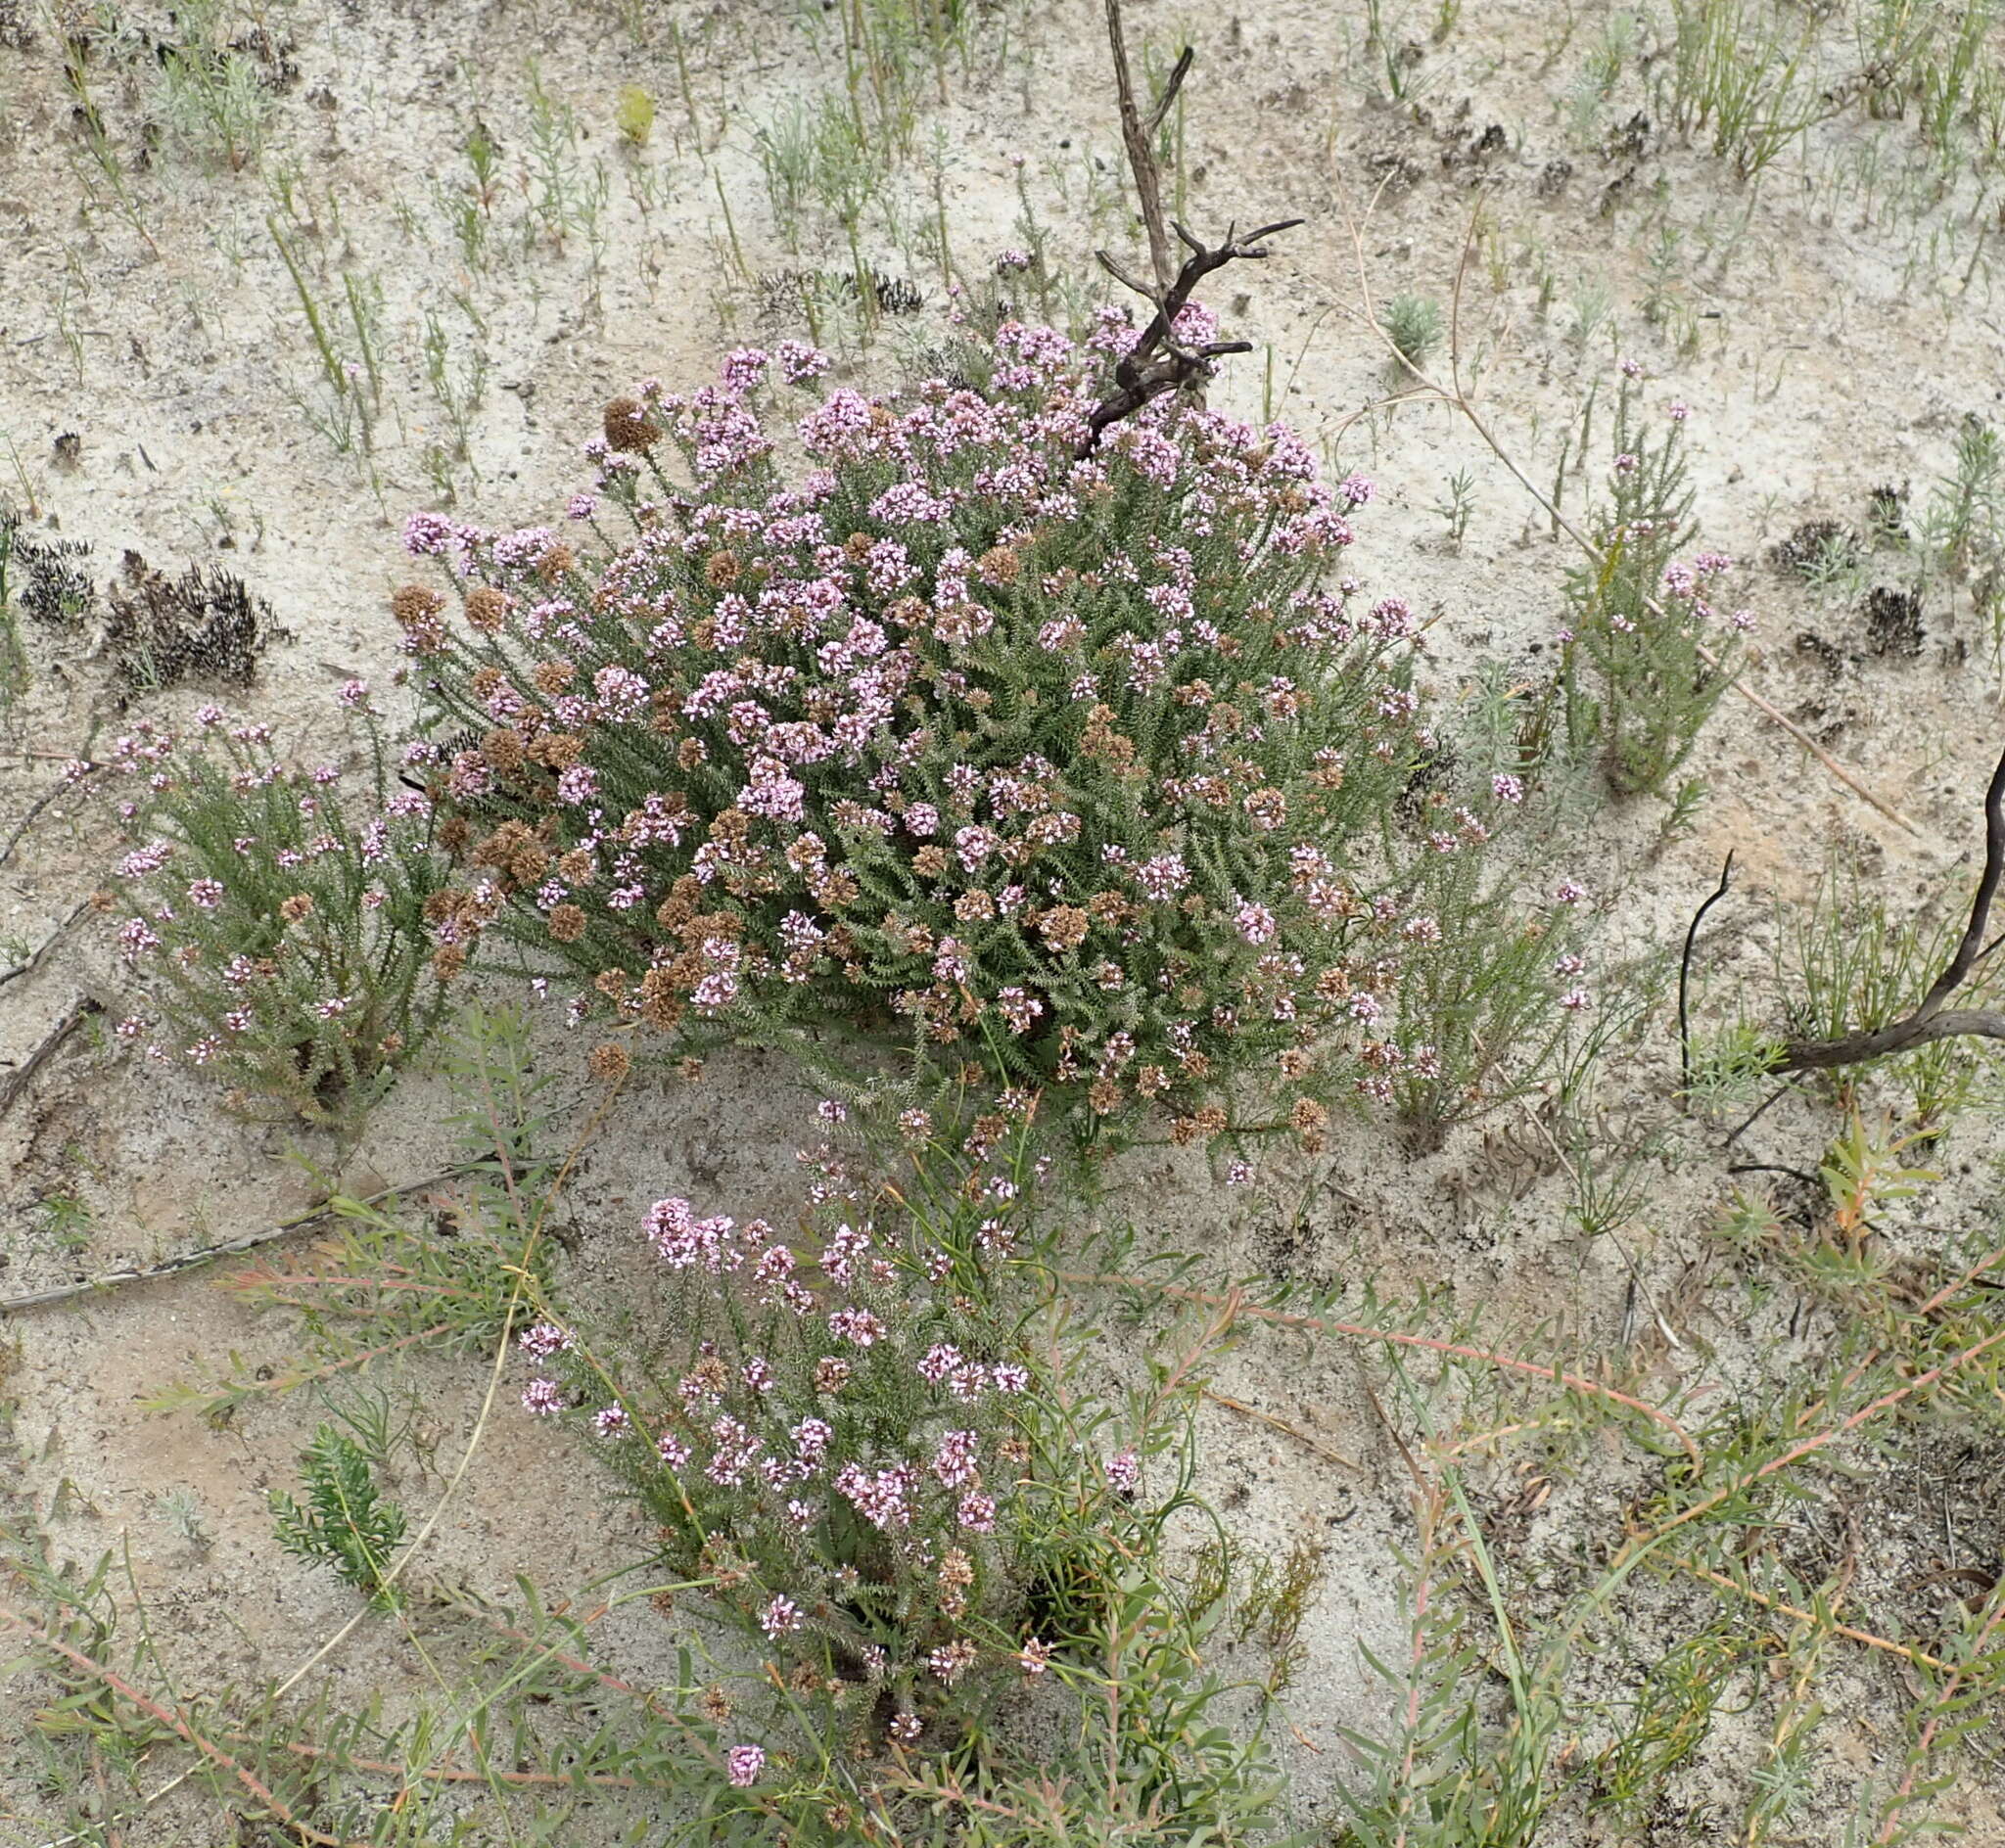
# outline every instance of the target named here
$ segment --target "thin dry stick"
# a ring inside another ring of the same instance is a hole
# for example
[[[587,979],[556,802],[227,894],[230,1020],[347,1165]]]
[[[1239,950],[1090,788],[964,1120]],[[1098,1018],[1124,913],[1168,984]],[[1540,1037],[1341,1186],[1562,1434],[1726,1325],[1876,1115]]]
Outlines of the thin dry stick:
[[[1239,244],[1231,226],[1222,245],[1209,251],[1179,222],[1172,227],[1192,254],[1177,268],[1161,201],[1161,176],[1151,138],[1173,105],[1195,58],[1187,45],[1146,120],[1138,107],[1125,42],[1120,0],[1104,0],[1123,136],[1150,249],[1152,283],[1142,283],[1124,272],[1104,250],[1096,254],[1108,273],[1152,303],[1155,314],[1115,369],[1115,390],[1096,408],[1077,452],[1082,459],[1093,451],[1105,429],[1166,392],[1200,386],[1213,375],[1212,361],[1221,356],[1252,350],[1251,342],[1236,341],[1185,346],[1176,339],[1174,323],[1202,277],[1234,260],[1265,258],[1263,240],[1302,222],[1298,219],[1265,225]]]
[[[1160,196],[1160,176],[1149,137],[1188,72],[1192,54],[1187,49],[1176,68],[1159,108],[1144,125],[1136,100],[1123,28],[1121,0],[1104,0],[1108,36],[1117,88],[1122,131],[1148,240],[1157,291],[1167,291],[1172,283],[1173,261]]]
[[[37,969],[57,944],[90,907],[90,900],[86,898],[77,902],[69,913],[50,933],[25,961],[0,973],[0,986],[17,979],[30,975]]]
[[[25,1089],[41,1067],[86,1019],[103,1011],[101,1003],[87,996],[75,1001],[34,1050],[0,1086],[0,1114],[4,1114]]]
[[[77,786],[83,778],[102,768],[102,764],[86,762],[74,777],[66,776],[53,785],[32,803],[0,848],[0,866],[5,864],[41,811],[66,790]]]
[[[1597,565],[1607,565],[1606,556],[1525,474],[1484,422],[1461,380],[1461,297],[1477,220],[1472,212],[1455,281],[1449,347],[1452,390],[1441,387],[1397,350],[1373,310],[1368,262],[1364,254],[1361,225],[1349,208],[1347,195],[1339,179],[1335,189],[1344,211],[1354,251],[1365,319],[1387,349],[1420,383],[1401,397],[1430,396],[1462,412],[1485,444],[1539,506]],[[1866,786],[1803,729],[1738,677],[1732,683],[1734,690],[1788,733],[1837,778],[1878,811],[1912,835],[1921,833],[1914,823]],[[1702,646],[1698,651],[1705,665],[1717,670],[1721,665],[1717,657]],[[1657,617],[1665,616],[1660,604],[1647,595],[1642,600]]]
[[[1199,1388],[1200,1396],[1204,1399],[1265,1424],[1295,1440],[1314,1453],[1359,1473],[1367,1473],[1362,1465],[1284,1420],[1209,1388]]]
[[[1561,1367],[1436,1338],[1252,1305],[1240,1300],[1236,1306],[1237,1315],[1274,1324],[1412,1348],[1471,1360],[1545,1380],[1623,1406],[1661,1426],[1675,1438],[1696,1471],[1702,1468],[1702,1458],[1694,1441],[1675,1418],[1660,1408]],[[1052,1271],[1057,1280],[1081,1285],[1147,1289],[1170,1299],[1209,1307],[1224,1305],[1228,1298],[1131,1274]]]
[[[221,1257],[243,1253],[337,1216],[337,1208],[326,1202],[286,1220],[232,1240],[187,1253],[154,1266],[115,1271],[85,1281],[0,1300],[0,1314],[46,1305],[83,1295],[98,1293],[121,1284],[155,1280],[179,1273]],[[461,1164],[425,1179],[399,1187],[386,1188],[358,1202],[365,1207],[432,1186],[469,1172],[475,1164]]]
[[[1697,908],[1688,927],[1681,957],[1678,995],[1678,1013],[1682,1091],[1689,1091],[1691,1074],[1689,1008],[1689,983],[1691,967],[1700,929],[1706,913],[1729,892],[1734,854],[1731,849],[1726,856],[1717,887]]]
[[[1903,1644],[1873,1633],[1815,1615],[1784,1600],[1767,1595],[1739,1581],[1689,1560],[1674,1559],[1670,1562],[1682,1571],[1721,1589],[1728,1590],[1776,1614],[1831,1631],[1862,1645],[1905,1659],[1913,1665],[1940,1672],[1949,1672],[1952,1665],[1921,1649]]]

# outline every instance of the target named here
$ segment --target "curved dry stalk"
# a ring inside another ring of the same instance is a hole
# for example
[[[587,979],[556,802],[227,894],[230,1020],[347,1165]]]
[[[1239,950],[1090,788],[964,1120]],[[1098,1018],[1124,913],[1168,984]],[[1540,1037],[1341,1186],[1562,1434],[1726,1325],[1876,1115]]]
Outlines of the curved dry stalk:
[[[510,1297],[480,1410],[457,1466],[429,1515],[381,1580],[386,1590],[399,1579],[436,1529],[465,1476],[484,1438],[509,1356],[511,1338],[528,1281],[529,1267],[547,1220],[575,1164],[606,1116],[623,1086],[613,1085],[578,1137],[531,1221],[522,1259],[515,1268]],[[359,1610],[272,1691],[274,1701],[286,1694],[371,1614],[367,1604]],[[497,1149],[503,1150],[502,1178],[519,1222],[523,1216],[512,1164],[505,1158],[506,1140],[494,1123]]]
[[[1129,1274],[1053,1270],[1050,1274],[1059,1281],[1090,1286],[1147,1289],[1168,1299],[1216,1310],[1232,1300],[1236,1316],[1277,1325],[1413,1348],[1488,1364],[1600,1398],[1640,1413],[1666,1430],[1679,1444],[1696,1472],[1702,1469],[1702,1455],[1678,1420],[1660,1408],[1565,1368],[1444,1339],[1254,1305],[1235,1294],[1231,1297]]]
[[[1883,1027],[1825,1040],[1789,1042],[1773,1069],[1783,1071],[1830,1069],[1904,1051],[1947,1038],[1970,1036],[2005,1040],[2005,1014],[1990,1010],[1945,1008],[1945,1002],[1995,945],[1983,946],[1990,910],[2005,873],[2005,756],[2000,757],[1984,798],[1985,835],[1984,862],[1966,928],[1950,960],[1914,1010],[1904,1018]]]
[[[1371,308],[1370,268],[1363,247],[1363,224],[1351,210],[1341,178],[1332,173],[1332,185],[1350,236],[1366,318],[1388,352],[1422,388],[1401,396],[1431,396],[1461,412],[1483,442],[1555,525],[1599,566],[1606,565],[1606,554],[1532,482],[1476,410],[1472,393],[1464,388],[1461,376],[1461,299],[1477,221],[1473,210],[1458,264],[1453,295],[1449,345],[1450,386],[1443,387],[1397,349]],[[1913,822],[1868,787],[1826,749],[1765,698],[1737,676],[1731,683],[1734,690],[1811,754],[1826,770],[1890,821],[1911,834],[1921,834]],[[1701,643],[1696,651],[1708,668],[1718,670],[1722,666],[1716,655]],[[1656,600],[1645,594],[1644,604],[1661,619],[1666,614]]]
[[[1681,1078],[1681,1090],[1689,1092],[1691,1081],[1691,1060],[1689,999],[1690,973],[1699,932],[1706,913],[1728,894],[1735,851],[1728,851],[1717,887],[1699,906],[1691,919],[1685,939],[1681,957],[1678,990],[1678,1013]]]
[[[611,1086],[576,1140],[531,1221],[524,1210],[513,1167],[506,1154],[507,1141],[490,1104],[489,1117],[502,1160],[502,1182],[519,1224],[528,1221],[529,1229],[520,1263],[514,1267],[510,1297],[479,1412],[458,1463],[428,1516],[381,1580],[386,1589],[397,1581],[429,1540],[464,1479],[485,1437],[509,1355],[512,1335],[531,1278],[529,1268],[547,1220],[571,1173],[624,1087],[624,1081]],[[366,1603],[299,1664],[267,1696],[274,1705],[341,1645],[373,1612]],[[191,1777],[192,1770],[179,1773],[141,1799],[141,1810],[149,1810]],[[348,1848],[325,1837],[332,1848]]]

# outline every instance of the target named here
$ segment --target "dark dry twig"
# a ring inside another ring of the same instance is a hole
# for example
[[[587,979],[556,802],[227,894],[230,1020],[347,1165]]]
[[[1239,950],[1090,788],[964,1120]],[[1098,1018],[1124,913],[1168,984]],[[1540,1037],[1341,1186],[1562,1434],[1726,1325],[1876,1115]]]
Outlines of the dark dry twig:
[[[4,1115],[30,1083],[39,1069],[86,1019],[104,1011],[101,1003],[86,995],[74,1001],[56,1025],[22,1064],[0,1086],[0,1115]]]
[[[1793,1166],[1767,1163],[1742,1163],[1729,1165],[1725,1172],[1729,1177],[1751,1173],[1770,1173],[1788,1176],[1814,1189],[1820,1184],[1818,1178]]]
[[[1120,0],[1106,0],[1105,8],[1110,50],[1116,81],[1122,132],[1150,247],[1151,262],[1158,291],[1167,291],[1171,285],[1172,255],[1161,204],[1159,171],[1149,137],[1175,96],[1194,55],[1188,47],[1177,65],[1160,104],[1144,124],[1137,104],[1125,43]]]
[[[1231,226],[1221,246],[1208,250],[1180,223],[1166,220],[1161,202],[1161,176],[1151,138],[1173,106],[1195,58],[1187,45],[1145,119],[1138,104],[1126,50],[1120,0],[1104,0],[1123,137],[1150,249],[1152,283],[1142,283],[1123,271],[1105,251],[1096,253],[1101,265],[1122,284],[1150,301],[1156,312],[1129,353],[1115,367],[1115,389],[1092,413],[1090,430],[1076,451],[1081,459],[1093,452],[1106,428],[1131,415],[1162,393],[1201,384],[1212,376],[1211,361],[1223,355],[1253,350],[1251,342],[1212,342],[1187,347],[1174,338],[1174,321],[1203,277],[1235,259],[1266,257],[1262,241],[1303,221],[1294,219],[1262,226],[1240,244]],[[1191,254],[1177,270],[1169,233],[1172,228]]]
[[[289,1219],[231,1240],[180,1255],[154,1266],[110,1272],[82,1282],[0,1300],[0,1314],[47,1305],[81,1295],[94,1294],[124,1283],[149,1281],[171,1276],[218,1258],[246,1252],[315,1224],[337,1217],[337,1207],[329,1200]],[[470,1163],[455,1166],[420,1181],[384,1189],[358,1202],[370,1207],[384,1200],[424,1189],[473,1171],[482,1164]]]
[[[1718,885],[1694,913],[1686,934],[1680,967],[1678,997],[1678,1014],[1681,1061],[1681,1091],[1689,1091],[1691,1071],[1688,996],[1691,965],[1701,925],[1707,912],[1729,890],[1734,854],[1731,849],[1724,861]]]
[[[1244,341],[1208,342],[1187,346],[1176,340],[1172,325],[1205,276],[1236,259],[1264,259],[1270,253],[1263,241],[1304,222],[1298,218],[1262,225],[1240,242],[1232,226],[1220,246],[1208,249],[1179,222],[1173,228],[1190,253],[1174,282],[1165,289],[1151,288],[1124,272],[1104,250],[1096,254],[1101,264],[1117,280],[1154,303],[1156,311],[1133,346],[1115,366],[1115,389],[1091,413],[1089,432],[1078,447],[1080,458],[1092,453],[1104,430],[1167,392],[1201,383],[1212,376],[1211,362],[1219,356],[1252,350],[1252,344]]]
[[[42,810],[66,790],[76,786],[85,777],[104,766],[96,763],[86,763],[74,777],[64,776],[46,790],[30,805],[0,849],[0,865],[6,862]]]
[[[90,907],[90,900],[87,898],[78,901],[69,914],[56,926],[25,961],[0,972],[0,986],[32,973],[37,969],[53,947]]]
[[[1903,1019],[1882,1027],[1830,1040],[1789,1041],[1773,1069],[1787,1071],[1830,1069],[1901,1052],[1947,1038],[1969,1036],[2005,1040],[2005,1013],[1979,1009],[1946,1009],[1944,1004],[1990,950],[1983,942],[1990,910],[2005,871],[2005,756],[2001,756],[1984,797],[1985,836],[1984,861],[1967,927],[1950,960],[1915,1009]]]

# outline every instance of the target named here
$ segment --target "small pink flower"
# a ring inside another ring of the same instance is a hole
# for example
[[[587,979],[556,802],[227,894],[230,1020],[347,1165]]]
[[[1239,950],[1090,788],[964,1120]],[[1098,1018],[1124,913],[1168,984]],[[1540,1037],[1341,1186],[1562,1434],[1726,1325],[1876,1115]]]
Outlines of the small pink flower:
[[[725,1764],[727,1782],[734,1787],[750,1787],[757,1781],[767,1762],[766,1754],[760,1746],[748,1744],[739,1744],[731,1747],[726,1754]]]

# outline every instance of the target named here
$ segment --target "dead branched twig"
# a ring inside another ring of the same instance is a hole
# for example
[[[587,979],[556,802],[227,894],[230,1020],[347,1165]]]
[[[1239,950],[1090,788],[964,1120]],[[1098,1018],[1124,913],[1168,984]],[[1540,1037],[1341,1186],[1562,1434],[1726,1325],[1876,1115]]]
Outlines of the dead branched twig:
[[[1199,386],[1211,377],[1213,359],[1254,349],[1246,341],[1206,342],[1189,346],[1176,337],[1175,322],[1203,278],[1234,260],[1266,258],[1265,240],[1304,222],[1298,218],[1265,224],[1240,241],[1231,226],[1219,247],[1207,248],[1181,223],[1165,220],[1161,201],[1161,176],[1150,137],[1172,107],[1195,56],[1187,46],[1145,119],[1138,106],[1125,46],[1120,0],[1106,0],[1107,26],[1124,140],[1149,244],[1153,281],[1145,284],[1125,272],[1104,250],[1096,253],[1097,260],[1116,280],[1150,301],[1156,311],[1129,352],[1115,366],[1115,389],[1096,407],[1077,452],[1082,459],[1096,448],[1104,431],[1166,392]],[[1174,275],[1170,229],[1190,253]]]
[[[2005,871],[2005,756],[2001,756],[1984,798],[1985,833],[1984,861],[1967,927],[1951,959],[1915,1009],[1903,1019],[1879,1028],[1830,1040],[1788,1042],[1773,1069],[1783,1071],[1830,1069],[1905,1051],[1947,1038],[1969,1036],[2005,1040],[2005,1013],[1980,1009],[1946,1009],[1945,1002],[2002,939],[1983,945],[1990,910]]]
[[[1261,226],[1240,242],[1231,226],[1222,245],[1207,249],[1179,222],[1173,228],[1191,254],[1168,289],[1154,289],[1126,274],[1104,250],[1096,254],[1103,267],[1121,283],[1153,302],[1157,310],[1134,346],[1115,367],[1115,390],[1091,413],[1089,433],[1078,447],[1081,458],[1093,452],[1105,429],[1127,417],[1163,393],[1202,383],[1213,375],[1211,362],[1220,356],[1253,350],[1247,341],[1213,341],[1187,346],[1176,338],[1173,325],[1202,278],[1236,259],[1261,259],[1271,254],[1263,241],[1304,222],[1292,218]]]

